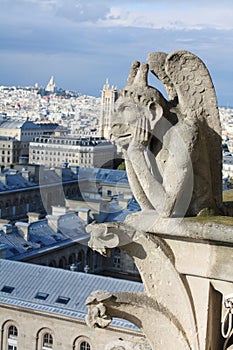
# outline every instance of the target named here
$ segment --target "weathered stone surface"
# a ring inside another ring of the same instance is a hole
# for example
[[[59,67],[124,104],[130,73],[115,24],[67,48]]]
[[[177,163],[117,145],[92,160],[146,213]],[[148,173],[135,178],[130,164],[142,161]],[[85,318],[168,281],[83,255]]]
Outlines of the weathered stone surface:
[[[202,217],[205,215],[212,215],[222,211],[221,188],[221,133],[215,91],[208,71],[203,62],[196,56],[186,51],[178,51],[168,55],[161,53],[151,53],[148,57],[149,65],[134,61],[126,85],[118,101],[112,123],[112,134],[124,153],[129,181],[135,197],[143,210],[127,217],[124,223],[91,224],[87,227],[91,235],[89,246],[107,256],[109,249],[119,246],[132,257],[141,275],[145,290],[143,293],[117,293],[92,295],[87,302],[90,325],[99,327],[112,317],[124,318],[141,328],[153,350],[169,349],[174,350],[220,350],[227,347],[228,339],[224,342],[221,331],[222,296],[233,291],[232,261],[233,257],[233,219],[217,216]],[[148,85],[147,79],[149,69],[164,83],[169,99],[165,99],[158,90]],[[125,345],[119,344],[120,348],[126,349]]]
[[[167,217],[174,216],[196,215],[203,209],[212,210],[216,212],[221,209],[221,131],[215,92],[209,73],[203,62],[197,56],[185,51],[178,51],[168,55],[161,53],[151,53],[148,57],[149,64],[133,62],[127,84],[117,102],[116,112],[112,118],[112,134],[117,144],[123,148],[129,180],[135,196],[143,209],[154,209],[159,216]],[[169,94],[170,100],[166,100],[158,90],[148,85],[148,73],[150,69],[165,85]]]
[[[115,339],[106,346],[104,350],[151,350],[151,348],[146,342],[142,340],[139,343],[138,338],[135,343],[135,339],[134,339],[127,341],[126,341],[122,339]]]

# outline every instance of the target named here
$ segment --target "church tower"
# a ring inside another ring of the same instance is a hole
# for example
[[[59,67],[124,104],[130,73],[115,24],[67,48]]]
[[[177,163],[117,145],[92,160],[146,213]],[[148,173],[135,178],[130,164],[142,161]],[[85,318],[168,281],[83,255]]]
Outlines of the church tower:
[[[56,85],[55,83],[54,76],[51,76],[51,77],[47,85],[45,90],[49,92],[54,93],[56,89]]]
[[[99,132],[100,136],[106,138],[106,139],[110,139],[110,118],[112,113],[114,109],[114,104],[117,99],[118,96],[116,87],[113,86],[110,88],[107,78],[105,85],[103,86],[101,100],[101,112],[100,119]]]

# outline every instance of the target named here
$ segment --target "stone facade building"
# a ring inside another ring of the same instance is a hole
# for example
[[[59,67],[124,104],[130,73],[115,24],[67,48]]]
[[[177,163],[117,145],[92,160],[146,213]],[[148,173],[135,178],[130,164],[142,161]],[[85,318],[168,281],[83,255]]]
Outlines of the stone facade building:
[[[87,310],[85,306],[85,302],[88,296],[95,288],[125,291],[132,291],[139,292],[143,290],[143,284],[87,274],[68,271],[41,266],[4,260],[0,260],[0,326],[2,331],[0,341],[0,350],[32,350],[95,350],[104,349],[114,339],[128,341],[133,345],[140,343],[144,344],[145,340],[139,330],[130,323],[119,319],[115,319],[112,326],[107,330],[95,330],[87,327],[84,320]]]
[[[13,164],[17,163],[19,160],[20,154],[22,150],[20,141],[14,138],[12,138],[5,136],[1,136],[0,139],[0,163],[2,167],[9,167]]]
[[[51,205],[64,205],[65,201],[65,196],[74,195],[79,191],[79,186],[77,180],[72,181],[55,183],[30,186],[23,188],[5,190],[0,193],[0,219],[14,220],[25,219],[27,216],[27,212],[34,211],[38,212],[42,214],[51,213]]]
[[[17,120],[13,121],[7,121],[3,122],[0,126],[0,166],[8,167],[19,162],[20,157],[28,157],[29,151],[29,142],[33,140],[36,137],[44,135],[51,135],[55,130],[58,126],[57,124],[47,123],[42,123],[38,124],[27,120]]]
[[[60,167],[65,164],[71,166],[112,168],[114,163],[115,155],[115,146],[111,143],[101,138],[94,137],[86,138],[80,138],[68,136],[64,137],[55,136],[53,137],[44,137],[36,138],[34,142],[30,142],[29,159],[29,163],[42,164],[51,167]]]

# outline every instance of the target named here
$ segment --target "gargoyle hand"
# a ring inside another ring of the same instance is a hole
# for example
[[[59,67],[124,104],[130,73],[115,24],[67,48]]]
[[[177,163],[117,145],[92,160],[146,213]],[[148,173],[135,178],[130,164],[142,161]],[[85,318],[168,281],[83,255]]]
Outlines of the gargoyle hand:
[[[137,120],[135,127],[133,136],[132,141],[129,146],[130,147],[135,147],[140,149],[143,150],[146,148],[149,142],[150,136],[149,127],[149,123],[148,119],[144,116],[143,116]]]

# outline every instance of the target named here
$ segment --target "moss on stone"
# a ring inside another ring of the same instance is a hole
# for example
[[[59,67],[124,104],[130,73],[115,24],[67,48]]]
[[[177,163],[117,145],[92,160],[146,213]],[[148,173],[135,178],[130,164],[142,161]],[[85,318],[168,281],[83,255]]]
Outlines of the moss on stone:
[[[231,226],[233,226],[233,217],[225,216],[198,216],[194,217],[191,217],[184,219],[187,220],[204,224],[211,223],[221,224]]]
[[[233,203],[233,190],[226,190],[228,191],[224,191],[223,194],[223,202],[230,202],[232,201]]]

